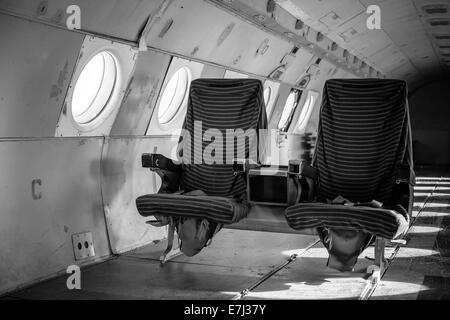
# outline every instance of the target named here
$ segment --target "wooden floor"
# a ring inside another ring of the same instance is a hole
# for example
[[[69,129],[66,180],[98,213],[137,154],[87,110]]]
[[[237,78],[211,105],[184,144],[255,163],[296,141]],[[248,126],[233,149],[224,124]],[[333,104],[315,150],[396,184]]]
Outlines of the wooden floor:
[[[82,290],[66,290],[66,275],[8,295],[5,299],[230,299],[234,298],[247,299],[358,299],[368,282],[365,268],[372,263],[373,251],[372,246],[361,254],[354,272],[340,273],[326,267],[327,252],[320,243],[312,246],[317,240],[316,236],[224,229],[216,235],[211,246],[192,258],[180,256],[161,267],[157,259],[164,248],[165,242],[147,246],[82,270]],[[370,299],[450,299],[450,175],[445,173],[444,178],[431,172],[418,179],[414,214],[416,218],[407,236],[408,244],[400,249],[387,248],[386,256],[393,259],[380,284],[373,293]],[[291,262],[286,263],[293,254],[300,255]],[[248,288],[248,294],[239,294]]]

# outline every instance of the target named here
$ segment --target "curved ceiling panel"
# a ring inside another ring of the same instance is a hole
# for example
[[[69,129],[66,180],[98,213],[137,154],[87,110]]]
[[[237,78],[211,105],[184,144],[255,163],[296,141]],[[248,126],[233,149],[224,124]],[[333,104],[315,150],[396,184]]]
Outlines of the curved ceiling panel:
[[[390,77],[404,79],[414,86],[434,78],[448,77],[450,69],[450,0],[397,0],[393,1],[377,0],[347,0],[333,1],[311,0],[275,0],[279,5],[307,24],[323,33],[328,37],[356,56],[362,57],[381,70]],[[369,30],[365,24],[369,15],[366,11],[369,5],[378,5],[381,11],[381,30]]]

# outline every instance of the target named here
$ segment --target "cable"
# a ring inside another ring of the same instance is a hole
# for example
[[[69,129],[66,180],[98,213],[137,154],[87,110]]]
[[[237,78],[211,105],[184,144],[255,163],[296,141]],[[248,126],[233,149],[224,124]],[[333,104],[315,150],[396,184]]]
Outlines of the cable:
[[[286,262],[280,265],[266,274],[261,278],[242,291],[231,299],[232,300],[239,300],[243,298],[249,294],[249,293],[260,285],[272,276],[293,262],[304,254],[310,249],[316,245],[320,240],[318,239],[311,244],[302,252],[298,254],[294,254],[289,257]]]
[[[367,284],[360,295],[358,300],[368,300],[372,295],[383,277],[388,269],[395,258],[398,252],[401,247],[401,243],[395,246],[395,247],[393,252],[390,257],[386,260],[386,265],[381,272],[378,279],[376,277],[371,279]],[[441,182],[443,177],[441,176],[435,184],[433,189],[428,195],[419,211],[407,230],[403,238],[408,234],[422,212],[425,208],[429,201],[433,196],[438,187],[439,183]]]

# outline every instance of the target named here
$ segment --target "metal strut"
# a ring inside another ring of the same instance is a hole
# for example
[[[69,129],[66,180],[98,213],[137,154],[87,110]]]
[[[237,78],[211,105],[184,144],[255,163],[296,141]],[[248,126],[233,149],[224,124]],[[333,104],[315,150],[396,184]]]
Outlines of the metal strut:
[[[366,273],[371,274],[368,280],[367,284],[360,295],[359,300],[365,300],[369,298],[380,282],[381,278],[384,273],[386,264],[385,255],[385,248],[386,240],[383,238],[377,237],[375,243],[374,251],[375,255],[374,264],[369,266]]]
[[[239,300],[243,298],[249,294],[249,293],[268,279],[278,272],[283,269],[290,264],[300,257],[317,244],[321,240],[317,239],[311,244],[307,246],[303,252],[297,254],[293,254],[288,258],[287,258],[285,262],[269,272],[252,284],[247,288],[243,290],[236,295],[230,300]]]
[[[162,266],[163,265],[168,261],[182,254],[182,253],[178,247],[174,249],[173,248],[173,244],[175,241],[175,233],[176,229],[175,227],[175,223],[172,217],[170,217],[170,222],[168,226],[168,233],[167,246],[160,258],[160,262]],[[177,238],[178,241],[178,235],[176,238]]]

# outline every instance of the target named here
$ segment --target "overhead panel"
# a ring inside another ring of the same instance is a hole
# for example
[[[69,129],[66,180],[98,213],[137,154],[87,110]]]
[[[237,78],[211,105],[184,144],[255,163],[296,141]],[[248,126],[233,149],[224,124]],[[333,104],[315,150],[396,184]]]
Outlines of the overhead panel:
[[[61,26],[66,29],[66,22],[69,17],[66,11],[69,6],[75,4],[80,7],[81,19],[81,30],[90,31],[102,34],[109,35],[133,41],[137,40],[138,35],[149,15],[154,13],[163,0],[156,0],[148,1],[134,0],[120,1],[98,0],[94,1],[90,0],[46,0],[40,1],[36,0],[32,1],[28,0],[0,0],[0,9],[3,9]]]
[[[420,73],[423,77],[427,74],[433,75],[440,63],[445,66],[448,62],[445,50],[450,50],[450,17],[448,13],[450,3],[445,0],[402,0],[390,1],[368,0],[344,1],[296,0],[279,0],[278,3],[284,8],[303,20],[308,25],[325,34],[332,40],[348,50],[350,54],[355,54],[373,66],[378,67],[386,72],[392,71],[392,75],[405,79],[415,77]],[[365,9],[371,5],[378,5],[381,10],[381,24],[382,30],[369,30],[366,24],[368,16]]]
[[[356,66],[345,63],[345,59],[350,63],[352,58],[350,55],[359,55],[358,59],[364,61],[373,68],[377,67],[366,60],[366,57],[362,56],[357,49],[351,46],[346,43],[361,35],[367,30],[366,21],[363,17],[358,18],[365,11],[365,7],[357,0],[346,0],[343,2],[333,2],[289,0],[280,0],[276,2],[284,9],[307,26],[303,35],[308,42],[312,43],[311,47],[318,55],[321,50],[319,48],[325,51],[324,58],[352,69]],[[347,57],[342,57],[345,50]]]
[[[436,62],[444,67],[448,67],[449,63],[445,57],[446,47],[450,48],[450,5],[449,1],[439,0],[432,1],[414,0],[415,6],[421,18],[421,22],[427,33],[428,38],[432,45],[436,58]]]
[[[343,1],[335,1],[335,8],[319,19],[319,21],[325,24],[332,30],[333,30],[347,21],[365,11],[365,7],[361,5],[360,1],[354,0],[347,0]]]
[[[292,44],[272,34],[267,33],[253,25],[212,5],[202,1],[174,1],[159,21],[153,25],[147,36],[147,43],[170,52],[176,52],[185,56],[191,56],[202,60],[211,61],[228,67],[242,70],[251,73],[259,74],[264,76],[268,74],[276,67],[284,54],[292,48]],[[159,36],[161,30],[169,19],[173,20],[171,28],[161,37]],[[263,43],[267,44],[266,49],[259,51]],[[198,19],[198,12],[202,12],[202,19]]]

